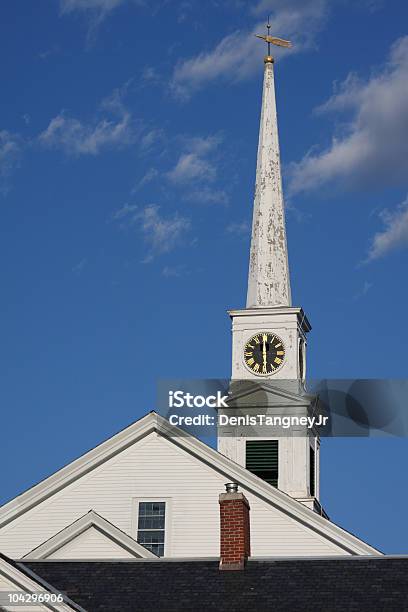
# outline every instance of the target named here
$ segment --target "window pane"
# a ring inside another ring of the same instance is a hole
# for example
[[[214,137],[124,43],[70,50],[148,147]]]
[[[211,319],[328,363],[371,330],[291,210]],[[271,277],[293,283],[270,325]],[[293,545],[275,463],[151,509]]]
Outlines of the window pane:
[[[151,517],[153,518],[145,517],[139,517],[138,525],[138,529],[165,529],[165,516],[161,517]]]
[[[139,502],[139,516],[165,516],[165,502]]]
[[[139,531],[138,535],[138,539],[140,543],[145,544],[160,544],[158,543],[164,544],[164,530],[157,531]]]
[[[139,502],[138,528],[137,541],[158,556],[164,556],[165,528],[165,502]]]

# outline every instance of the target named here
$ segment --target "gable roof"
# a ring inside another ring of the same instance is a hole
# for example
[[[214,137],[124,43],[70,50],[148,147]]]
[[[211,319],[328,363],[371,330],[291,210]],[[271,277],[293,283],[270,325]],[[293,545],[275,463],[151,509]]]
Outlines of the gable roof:
[[[29,593],[41,591],[54,594],[58,594],[59,591],[42,577],[38,575],[30,568],[17,563],[10,559],[4,554],[0,553],[0,579],[2,579],[2,586],[6,585],[10,585],[10,591]],[[65,596],[63,603],[58,603],[54,604],[45,602],[38,606],[37,610],[51,610],[57,612],[70,612],[74,611],[81,612],[86,612],[84,609],[69,598]]]
[[[77,538],[88,529],[93,527],[106,537],[137,558],[157,558],[157,556],[121,530],[94,511],[91,510],[68,526],[28,553],[24,555],[24,559],[44,559],[48,557]]]
[[[159,434],[214,470],[237,483],[290,517],[306,526],[341,548],[348,554],[363,555],[372,554],[381,556],[381,552],[323,517],[283,492],[262,480],[243,467],[179,428],[173,426],[165,419],[154,412],[151,412],[27,491],[4,505],[0,510],[0,528],[59,491],[63,488],[153,432]]]
[[[219,560],[179,560],[91,562],[29,562],[28,566],[87,608],[95,612],[101,612],[107,609],[107,601],[110,610],[142,610],[146,612],[178,612],[182,610],[202,610],[218,612],[236,612],[244,610],[249,612],[289,610],[293,612],[312,611],[317,612],[353,610],[368,612],[375,610],[405,610],[408,597],[408,557],[375,557],[366,557],[268,559],[249,561],[243,571],[219,571]]]
[[[276,404],[280,407],[308,407],[316,403],[317,397],[315,395],[308,393],[303,389],[301,381],[295,380],[278,380],[272,382],[268,380],[255,381],[250,379],[246,380],[231,381],[230,392],[228,400],[228,406],[234,408],[236,405],[241,406],[256,408],[264,404],[265,398],[267,406]],[[254,400],[254,396],[259,398]]]

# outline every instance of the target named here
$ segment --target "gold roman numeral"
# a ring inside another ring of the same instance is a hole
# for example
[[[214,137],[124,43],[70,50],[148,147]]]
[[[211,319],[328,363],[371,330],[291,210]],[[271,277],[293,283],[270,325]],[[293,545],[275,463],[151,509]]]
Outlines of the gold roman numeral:
[[[254,372],[258,372],[260,367],[258,363],[256,363],[253,367]]]
[[[274,360],[275,363],[280,364],[282,361],[283,360],[278,357],[277,356]]]
[[[247,364],[250,366],[252,366],[255,362],[256,361],[252,358],[251,358],[247,360]]]

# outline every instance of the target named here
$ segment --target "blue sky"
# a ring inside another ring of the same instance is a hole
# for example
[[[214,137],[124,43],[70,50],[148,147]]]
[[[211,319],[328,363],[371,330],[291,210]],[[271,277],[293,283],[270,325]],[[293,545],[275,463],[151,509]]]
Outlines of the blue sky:
[[[44,0],[40,3],[3,3],[0,9],[1,83],[0,143],[1,353],[2,468],[0,502],[4,502],[154,408],[158,377],[227,377],[230,373],[230,324],[225,310],[244,306],[264,49],[255,36],[270,11],[274,34],[294,40],[294,48],[277,56],[276,81],[282,158],[284,166],[289,250],[294,304],[304,307],[314,327],[309,339],[309,373],[314,377],[407,377],[407,333],[404,306],[407,300],[408,192],[408,62],[408,6],[403,1],[351,0],[168,1],[118,0]],[[407,440],[373,440],[323,440],[322,451],[322,500],[332,519],[386,552],[408,553],[408,536],[405,528]]]

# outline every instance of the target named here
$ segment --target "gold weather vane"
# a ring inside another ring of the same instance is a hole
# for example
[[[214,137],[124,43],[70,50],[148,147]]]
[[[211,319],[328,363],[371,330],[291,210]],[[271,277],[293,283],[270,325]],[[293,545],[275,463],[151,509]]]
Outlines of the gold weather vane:
[[[271,57],[271,52],[270,54],[271,49],[270,45],[272,44],[277,46],[289,48],[292,47],[292,43],[290,41],[286,40],[276,37],[270,37],[270,30],[271,26],[269,20],[269,15],[266,27],[267,27],[267,35],[254,35],[257,37],[265,41],[268,45],[268,53],[267,58],[271,58],[270,62],[274,60]]]

